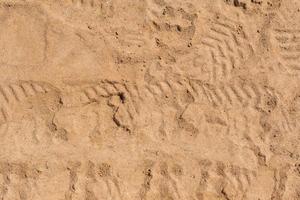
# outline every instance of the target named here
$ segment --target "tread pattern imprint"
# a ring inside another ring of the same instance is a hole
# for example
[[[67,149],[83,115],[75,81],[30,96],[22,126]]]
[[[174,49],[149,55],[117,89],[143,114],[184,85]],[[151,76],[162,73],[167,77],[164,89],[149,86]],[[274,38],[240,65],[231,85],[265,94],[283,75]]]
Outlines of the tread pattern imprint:
[[[8,0],[0,3],[0,23],[1,35],[8,35],[11,41],[0,40],[0,47],[25,46],[17,50],[14,62],[0,63],[0,200],[204,200],[300,200],[300,35],[299,0],[184,0],[84,0],[20,1]],[[35,22],[37,13],[45,19],[43,31],[36,27],[40,23],[28,23],[30,33],[19,29],[17,17]],[[41,66],[27,65],[28,55],[42,51],[47,57]],[[26,47],[32,43],[44,43],[42,50]],[[0,48],[0,55],[11,55],[12,49]],[[21,18],[24,11],[26,18]]]

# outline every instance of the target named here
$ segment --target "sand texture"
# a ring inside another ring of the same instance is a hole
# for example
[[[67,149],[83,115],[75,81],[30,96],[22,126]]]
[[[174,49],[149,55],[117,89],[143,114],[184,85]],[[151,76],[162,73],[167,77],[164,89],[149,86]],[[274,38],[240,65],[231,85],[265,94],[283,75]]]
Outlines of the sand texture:
[[[300,0],[0,0],[0,200],[300,200]]]

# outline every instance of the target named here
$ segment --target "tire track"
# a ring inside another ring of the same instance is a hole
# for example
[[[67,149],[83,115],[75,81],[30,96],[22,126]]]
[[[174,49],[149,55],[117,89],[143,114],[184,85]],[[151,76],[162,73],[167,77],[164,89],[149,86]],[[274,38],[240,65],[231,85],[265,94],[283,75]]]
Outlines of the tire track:
[[[47,83],[34,81],[18,81],[20,82],[4,85],[0,85],[0,121],[3,125],[3,123],[7,123],[11,118],[13,113],[12,114],[11,106],[24,102],[26,99],[42,94],[46,94],[52,91],[58,92],[58,90],[51,85]]]
[[[196,197],[203,197],[207,193],[212,193],[216,195],[225,199],[244,199],[244,196],[248,189],[255,180],[257,175],[255,171],[244,168],[234,165],[226,163],[222,161],[214,161],[206,159],[200,159],[198,163],[201,170],[201,179],[197,189],[196,190]]]
[[[119,96],[120,98],[121,103],[127,104],[129,109],[128,112],[132,115],[134,115],[134,113],[138,113],[139,109],[136,102],[135,101],[135,96],[137,92],[137,87],[136,89],[133,85],[131,89],[130,90],[128,85],[127,84],[113,81],[109,81],[105,80],[107,81],[102,81],[98,84],[93,85],[85,88],[77,94],[83,97],[81,98],[89,102],[93,102],[98,100],[100,98],[108,98],[114,96]]]
[[[238,21],[235,21],[223,15],[218,15],[213,21],[207,33],[204,35],[199,48],[205,48],[203,53],[211,55],[211,56],[207,64],[210,72],[210,81],[213,83],[230,79],[233,70],[242,66],[242,65],[254,52],[253,45],[249,41],[250,39],[243,27],[242,23]],[[198,60],[198,57],[194,58]]]
[[[137,118],[137,117],[140,112],[140,106],[137,100],[138,90],[135,84],[128,84],[121,82],[115,81],[103,80],[96,83],[92,83],[87,86],[82,86],[79,90],[69,94],[65,95],[65,101],[72,101],[72,99],[79,99],[79,105],[86,105],[97,102],[101,101],[101,99],[107,99],[107,105],[113,108],[113,120],[116,124],[118,126],[128,131],[132,130],[134,126],[134,122]],[[116,96],[118,103],[113,101]],[[74,106],[74,104],[71,105]]]
[[[133,83],[127,82],[121,82],[105,80],[84,87],[78,91],[70,94],[67,98],[72,98],[76,97],[80,98],[80,105],[85,105],[97,102],[103,99],[107,99],[108,104],[113,108],[113,118],[116,124],[126,130],[130,130],[137,125],[141,115],[148,109],[144,109],[145,105],[151,105],[154,110],[164,106],[174,107],[178,112],[179,117],[186,106],[193,102],[198,103],[212,107],[216,109],[239,109],[250,108],[267,117],[272,121],[275,114],[282,116],[275,121],[279,129],[285,132],[291,132],[295,127],[289,115],[282,105],[283,100],[280,94],[273,88],[267,85],[254,83],[253,81],[237,80],[221,85],[214,85],[200,80],[183,78],[179,79],[170,78],[167,80],[153,80],[138,87]],[[118,99],[119,104],[110,104],[112,98]]]
[[[290,73],[299,73],[300,71],[300,29],[275,29],[273,30],[275,41],[276,39],[276,45],[279,50],[279,55],[280,53],[279,60],[279,66],[285,69]]]
[[[98,7],[101,7],[103,3],[103,1],[101,0],[66,0],[66,3],[73,6],[77,8],[94,9]]]
[[[195,101],[199,101],[203,103],[210,104],[216,107],[235,107],[233,106],[245,107],[250,106],[254,108],[268,102],[263,102],[269,99],[271,100],[278,101],[280,97],[278,93],[272,88],[268,86],[264,85],[260,85],[250,81],[239,81],[239,80],[221,85],[215,85],[199,80],[195,79],[191,79],[173,80],[171,79],[167,81],[157,81],[148,85],[146,85],[142,92],[147,96],[154,100],[157,103],[164,98],[167,93],[171,97],[177,97],[177,99],[181,99],[183,95],[184,96],[190,94]]]

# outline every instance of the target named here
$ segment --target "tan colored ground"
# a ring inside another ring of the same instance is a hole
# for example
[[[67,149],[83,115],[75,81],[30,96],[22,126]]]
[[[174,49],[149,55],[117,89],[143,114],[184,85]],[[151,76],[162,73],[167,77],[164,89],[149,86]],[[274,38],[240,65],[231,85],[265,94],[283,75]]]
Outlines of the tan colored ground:
[[[300,0],[14,0],[0,0],[0,200],[300,200]]]

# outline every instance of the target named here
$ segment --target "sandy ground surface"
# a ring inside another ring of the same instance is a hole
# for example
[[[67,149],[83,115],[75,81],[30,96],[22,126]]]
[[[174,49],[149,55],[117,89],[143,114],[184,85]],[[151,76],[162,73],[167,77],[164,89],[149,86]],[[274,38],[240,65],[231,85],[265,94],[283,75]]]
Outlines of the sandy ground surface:
[[[14,0],[0,0],[0,200],[300,200],[300,0],[294,0]]]

